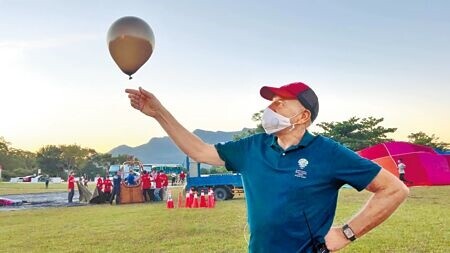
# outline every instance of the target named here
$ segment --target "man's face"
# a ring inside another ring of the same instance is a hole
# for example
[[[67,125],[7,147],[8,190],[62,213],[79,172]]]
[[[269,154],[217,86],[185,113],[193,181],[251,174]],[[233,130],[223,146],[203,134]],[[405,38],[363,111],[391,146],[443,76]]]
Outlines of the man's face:
[[[270,109],[277,113],[290,119],[292,124],[301,125],[307,125],[310,121],[310,113],[298,100],[294,99],[285,99],[278,96],[274,96],[272,102],[269,106]]]
[[[269,106],[270,109],[277,113],[286,117],[290,118],[302,111],[303,107],[298,100],[290,99],[284,99],[278,96],[276,96],[272,99],[272,103]]]

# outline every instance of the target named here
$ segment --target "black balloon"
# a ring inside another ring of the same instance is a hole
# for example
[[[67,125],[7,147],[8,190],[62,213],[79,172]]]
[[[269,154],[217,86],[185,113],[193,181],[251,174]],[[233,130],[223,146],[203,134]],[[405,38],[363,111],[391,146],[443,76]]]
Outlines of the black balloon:
[[[122,71],[130,77],[144,64],[145,64],[152,54],[154,49],[155,43],[154,35],[152,29],[146,22],[139,18],[130,16],[127,16],[119,19],[112,24],[108,31],[107,40],[109,51],[113,59]]]

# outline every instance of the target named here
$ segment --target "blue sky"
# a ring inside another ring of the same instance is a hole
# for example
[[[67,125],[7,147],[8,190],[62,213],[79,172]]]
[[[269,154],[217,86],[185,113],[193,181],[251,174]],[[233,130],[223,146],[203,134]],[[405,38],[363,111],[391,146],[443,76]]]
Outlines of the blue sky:
[[[124,88],[141,86],[153,92],[174,115],[190,130],[198,129],[232,131],[254,126],[250,116],[266,106],[267,102],[258,96],[261,85],[281,85],[300,80],[310,85],[319,96],[321,110],[316,122],[343,121],[353,116],[364,117],[384,117],[383,126],[399,128],[392,138],[405,141],[409,133],[421,131],[439,136],[443,141],[450,142],[450,100],[450,2],[446,1],[172,1],[0,1],[0,134],[18,148],[35,151],[44,145],[75,144],[105,152],[120,144],[135,146],[145,143],[152,137],[165,135],[156,122],[136,112],[129,106]],[[129,81],[114,63],[107,50],[106,35],[109,26],[118,18],[130,15],[142,18],[151,26],[155,34],[156,46],[151,58]]]

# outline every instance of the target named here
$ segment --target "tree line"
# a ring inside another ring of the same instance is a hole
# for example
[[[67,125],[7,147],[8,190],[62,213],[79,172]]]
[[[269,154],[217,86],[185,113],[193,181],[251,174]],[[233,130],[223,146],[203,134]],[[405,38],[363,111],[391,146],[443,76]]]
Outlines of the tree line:
[[[333,139],[350,149],[357,151],[382,142],[393,141],[393,139],[387,137],[388,135],[397,131],[397,128],[387,128],[380,125],[384,120],[383,118],[366,117],[368,118],[351,117],[350,119],[339,122],[323,122],[316,124],[321,130],[313,134],[319,134]],[[433,134],[429,135],[421,131],[416,133],[412,133],[407,136],[410,143],[428,146],[441,151],[448,151],[450,147],[450,143],[439,141],[439,138]],[[246,130],[237,135],[233,136],[235,140],[251,135],[264,132],[261,122],[263,110],[253,114],[252,118],[257,124],[256,128]]]
[[[90,178],[94,178],[97,174],[104,175],[107,167],[112,164],[121,164],[126,161],[132,159],[138,160],[130,155],[121,155],[114,157],[110,154],[106,154],[100,153],[90,148],[83,148],[77,145],[48,145],[41,148],[35,153],[14,148],[2,137],[0,137],[0,164],[3,168],[2,177],[7,180],[12,177],[37,174],[38,169],[41,169],[41,174],[52,176],[66,177],[68,172],[73,170],[79,175],[86,175]],[[380,143],[394,140],[386,136],[397,131],[397,128],[387,128],[380,125],[385,119],[370,117],[364,118],[352,117],[350,119],[339,122],[323,122],[316,124],[321,130],[313,133],[329,137],[349,148],[355,151]],[[428,146],[443,151],[449,151],[450,144],[441,141],[434,134],[430,135],[422,132],[408,134],[408,141],[412,143]],[[262,110],[252,116],[252,120],[257,123],[256,127],[252,129],[246,129],[234,137],[234,139],[239,139],[250,135],[265,132],[261,124]],[[221,173],[225,172],[225,168],[213,167],[210,169],[217,173]],[[211,173],[210,170],[202,173]]]
[[[120,164],[131,159],[138,160],[130,155],[120,155],[114,158],[111,154],[107,154],[100,153],[90,148],[84,148],[78,145],[49,145],[41,147],[36,153],[13,148],[9,142],[0,136],[0,164],[3,168],[2,173],[2,178],[7,180],[12,177],[38,174],[39,168],[42,175],[47,175],[53,177],[66,177],[68,172],[72,170],[78,175],[85,175],[89,178],[93,178],[97,175],[104,175],[107,167],[112,164]]]
[[[339,122],[323,122],[316,124],[321,130],[313,133],[331,138],[352,150],[357,151],[379,143],[393,141],[393,139],[387,137],[388,135],[397,131],[397,128],[387,128],[380,125],[384,120],[383,118],[366,117],[368,118],[351,117],[350,119]],[[443,152],[449,151],[450,144],[441,141],[434,134],[429,135],[421,131],[416,133],[412,133],[407,136],[410,143],[428,146]],[[252,120],[256,122],[257,126],[251,129],[247,129],[234,136],[234,140],[236,140],[255,134],[264,132],[261,122],[263,111],[262,110],[252,115]],[[222,166],[210,168],[222,172],[227,170]]]

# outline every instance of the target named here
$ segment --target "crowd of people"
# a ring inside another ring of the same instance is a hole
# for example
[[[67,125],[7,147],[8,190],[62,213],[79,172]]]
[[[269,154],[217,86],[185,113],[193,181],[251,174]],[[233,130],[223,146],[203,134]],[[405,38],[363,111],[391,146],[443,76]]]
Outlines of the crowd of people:
[[[179,174],[171,172],[170,177],[162,170],[158,171],[155,169],[150,170],[152,171],[141,170],[139,174],[132,170],[129,171],[127,176],[123,178],[123,171],[118,170],[111,180],[108,176],[104,178],[97,174],[96,187],[99,194],[104,194],[106,200],[111,204],[115,201],[116,204],[120,204],[120,185],[123,184],[127,186],[135,186],[140,185],[142,192],[144,202],[156,201],[160,201],[164,200],[170,180],[172,186],[179,184],[184,184],[186,176],[186,174],[183,170]],[[71,204],[74,196],[75,176],[74,172],[70,172],[68,179],[68,189],[69,193],[68,198],[68,202]],[[81,179],[83,184],[85,179]]]

